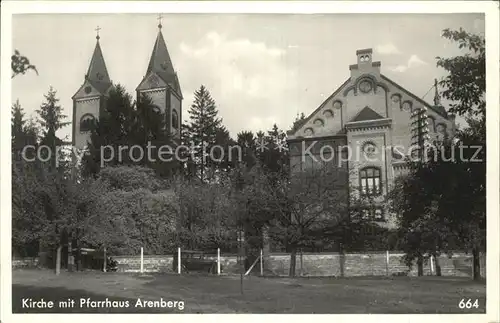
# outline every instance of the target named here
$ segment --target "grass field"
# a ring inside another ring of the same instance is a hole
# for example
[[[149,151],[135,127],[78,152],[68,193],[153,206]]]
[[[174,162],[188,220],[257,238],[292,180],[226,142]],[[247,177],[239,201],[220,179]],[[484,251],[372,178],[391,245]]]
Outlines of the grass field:
[[[183,276],[160,274],[142,276],[130,274],[90,272],[76,273],[63,272],[57,278],[52,271],[38,270],[13,270],[13,295],[12,304],[14,313],[60,313],[64,312],[85,313],[133,313],[180,313],[320,313],[324,314],[407,313],[485,313],[486,287],[484,283],[473,282],[469,279],[445,277],[343,278],[276,278],[244,277],[244,295],[240,291],[240,276]],[[79,298],[89,298],[93,301],[106,300],[128,300],[130,306],[126,308],[80,308]],[[184,308],[153,308],[135,307],[138,298],[149,300],[184,301]],[[56,305],[53,309],[31,309],[23,308],[22,298],[30,298],[36,301],[42,298],[54,301]],[[461,299],[478,299],[479,308],[461,309],[457,306]],[[70,298],[76,301],[75,308],[61,308],[57,306],[58,302]]]

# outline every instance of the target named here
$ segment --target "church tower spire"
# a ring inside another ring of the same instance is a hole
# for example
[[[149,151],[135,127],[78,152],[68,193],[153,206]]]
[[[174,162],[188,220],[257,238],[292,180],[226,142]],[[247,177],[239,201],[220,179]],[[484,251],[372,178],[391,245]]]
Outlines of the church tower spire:
[[[180,92],[180,86],[179,86],[176,73],[162,33],[161,14],[158,19],[159,20],[157,37],[156,38],[150,58],[146,74],[154,73],[158,75],[163,81],[173,87],[174,90]]]
[[[165,115],[165,125],[166,131],[173,135],[174,138],[180,139],[180,125],[182,118],[182,102],[183,98],[179,81],[176,73],[162,33],[162,16],[159,15],[158,31],[149,61],[145,75],[136,90],[138,101],[144,95],[148,96],[156,107],[155,109]]]
[[[98,26],[96,29],[97,33],[96,38],[96,45],[94,51],[87,73],[84,77],[103,95],[111,85],[111,81],[107,70],[102,51],[99,40],[100,40],[99,32],[100,28]]]
[[[73,97],[73,105],[72,140],[73,144],[76,148],[83,149],[88,143],[90,139],[90,132],[93,123],[97,121],[106,104],[106,98],[112,86],[112,82],[109,76],[100,44],[99,27],[96,27],[96,43],[83,83]]]

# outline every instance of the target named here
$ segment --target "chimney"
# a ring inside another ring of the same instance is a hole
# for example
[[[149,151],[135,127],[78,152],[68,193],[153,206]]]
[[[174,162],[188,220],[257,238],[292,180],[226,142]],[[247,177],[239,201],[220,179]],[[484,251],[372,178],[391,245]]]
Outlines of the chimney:
[[[357,60],[357,64],[351,65],[349,66],[351,73],[351,78],[356,78],[360,75],[365,74],[371,74],[377,77],[380,75],[380,68],[381,64],[379,61],[373,62],[372,58],[373,54],[373,50],[370,48],[366,49],[361,49],[356,51]]]

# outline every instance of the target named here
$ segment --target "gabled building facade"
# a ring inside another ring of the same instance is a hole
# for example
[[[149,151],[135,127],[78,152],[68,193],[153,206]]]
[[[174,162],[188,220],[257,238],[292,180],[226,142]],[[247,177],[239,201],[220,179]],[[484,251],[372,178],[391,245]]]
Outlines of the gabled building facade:
[[[166,44],[161,31],[162,25],[159,23],[157,36],[145,75],[136,89],[137,101],[145,95],[153,102],[155,111],[160,112],[165,115],[165,130],[172,135],[174,139],[180,140],[180,131],[182,116],[182,93],[178,78],[173,66]],[[90,140],[90,125],[99,119],[106,106],[106,101],[113,86],[112,82],[108,73],[100,43],[100,38],[98,34],[95,49],[82,85],[73,97],[72,143],[74,147],[81,149],[85,148]]]
[[[435,143],[454,136],[456,119],[441,106],[437,92],[432,106],[400,85],[381,74],[381,63],[372,61],[372,48],[356,51],[357,64],[349,65],[350,77],[295,129],[287,134],[290,148],[290,168],[294,172],[322,166],[322,162],[329,161],[347,169],[348,177],[340,179],[351,194],[371,196],[376,200],[381,201],[390,188],[396,177],[404,174],[406,170],[406,158],[411,156],[415,157],[424,143]],[[394,225],[381,204],[380,210],[374,216],[375,221],[389,227]],[[325,152],[332,152],[336,154],[336,158],[325,157]]]

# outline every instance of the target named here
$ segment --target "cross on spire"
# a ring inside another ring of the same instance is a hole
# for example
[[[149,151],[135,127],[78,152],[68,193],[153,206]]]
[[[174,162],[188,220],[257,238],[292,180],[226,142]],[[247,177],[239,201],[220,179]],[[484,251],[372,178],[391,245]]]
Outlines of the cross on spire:
[[[158,27],[160,30],[162,27],[161,21],[163,17],[162,14],[159,14],[157,19],[158,19],[159,22]]]
[[[100,40],[98,39],[100,39],[99,32],[101,29],[98,25],[97,28],[95,30],[97,33],[96,39]]]

